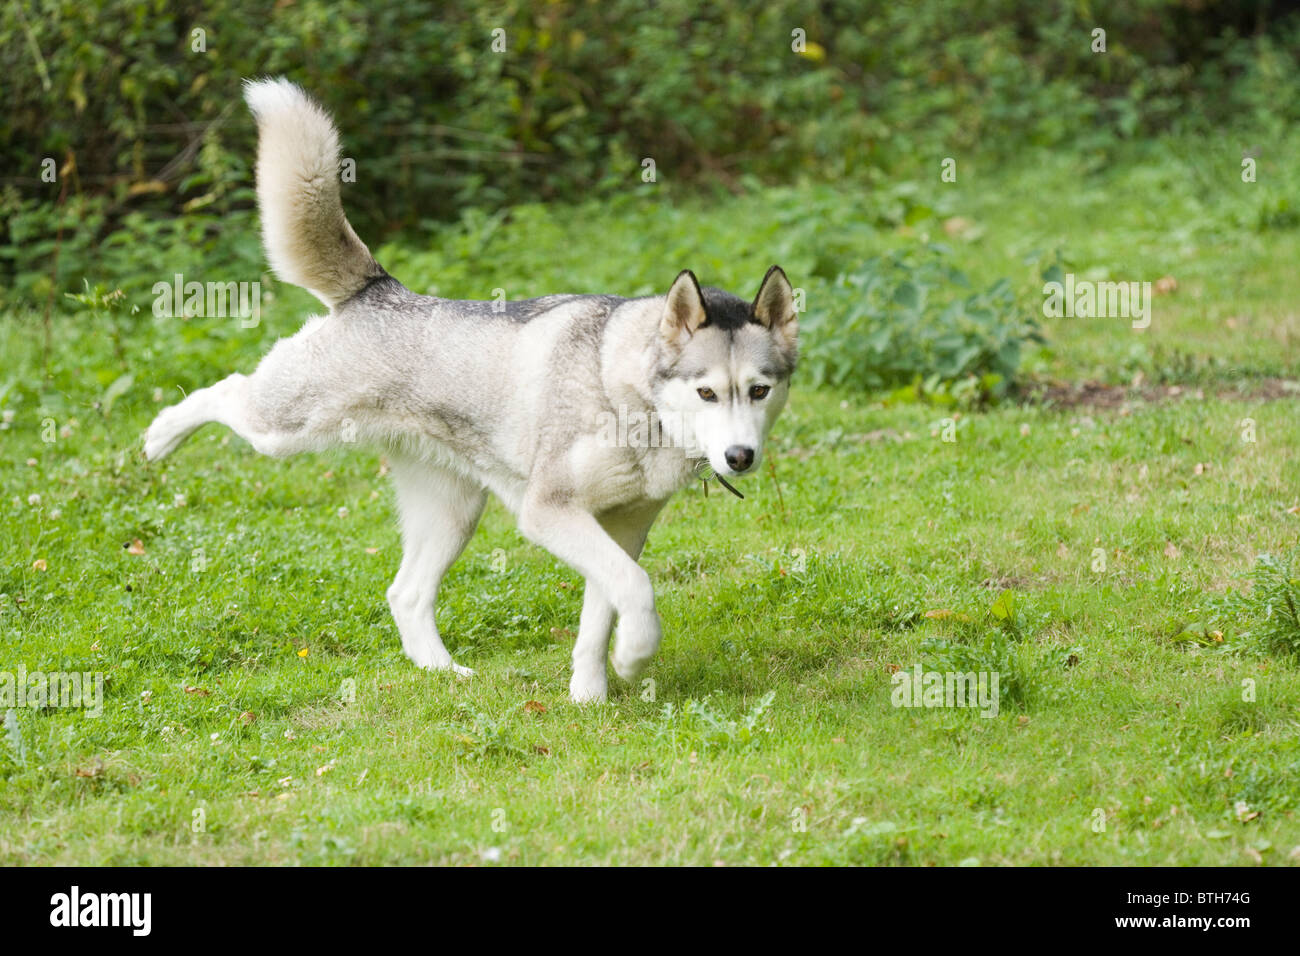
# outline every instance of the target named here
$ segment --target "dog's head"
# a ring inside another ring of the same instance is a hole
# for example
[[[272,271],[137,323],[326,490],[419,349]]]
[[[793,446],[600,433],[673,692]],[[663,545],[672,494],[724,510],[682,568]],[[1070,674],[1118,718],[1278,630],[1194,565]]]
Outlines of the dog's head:
[[[752,304],[716,288],[701,288],[691,270],[680,273],[667,294],[659,329],[663,355],[655,379],[655,406],[664,430],[690,454],[705,457],[715,472],[724,476],[747,474],[758,468],[766,436],[784,406],[797,356],[797,320],[793,291],[783,270],[776,265],[769,269]]]

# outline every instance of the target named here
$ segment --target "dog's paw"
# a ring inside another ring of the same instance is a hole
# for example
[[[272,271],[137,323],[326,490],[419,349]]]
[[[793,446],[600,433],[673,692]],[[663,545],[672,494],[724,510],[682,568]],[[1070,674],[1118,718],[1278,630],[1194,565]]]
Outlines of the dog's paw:
[[[436,672],[443,671],[449,671],[460,677],[466,678],[475,676],[475,670],[457,664],[452,661],[442,662],[421,665],[422,669]]]
[[[424,670],[435,671],[450,671],[461,677],[474,677],[475,671],[470,668],[464,667],[455,663],[445,649],[441,649],[441,654],[434,648],[422,648],[415,651],[404,647],[408,657],[415,665]]]
[[[177,427],[178,406],[172,406],[159,413],[146,431],[144,441],[144,453],[147,460],[156,461],[170,454],[190,432]]]
[[[604,673],[585,675],[575,672],[571,679],[569,688],[570,698],[575,704],[596,703],[604,703],[607,698],[607,679]]]
[[[654,611],[619,620],[612,658],[613,668],[620,678],[630,683],[637,679],[657,650],[661,640],[661,629],[658,615]]]
[[[473,669],[456,664],[454,661],[448,660],[446,662],[438,661],[420,665],[423,669],[431,671],[450,671],[458,676],[467,678],[476,675]]]

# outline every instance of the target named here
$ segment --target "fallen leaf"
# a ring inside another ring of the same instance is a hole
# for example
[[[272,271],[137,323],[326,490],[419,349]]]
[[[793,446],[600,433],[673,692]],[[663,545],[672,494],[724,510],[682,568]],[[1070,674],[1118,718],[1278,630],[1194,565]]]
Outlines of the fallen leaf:
[[[1177,290],[1178,286],[1177,280],[1170,275],[1166,275],[1157,280],[1154,286],[1154,290],[1157,295],[1169,294]]]
[[[1181,555],[1179,550],[1171,541],[1166,544],[1164,551],[1164,556],[1170,559],[1176,559]]]
[[[205,697],[210,695],[210,691],[194,686],[186,686],[183,691],[187,694],[192,694]]]
[[[1015,596],[1013,591],[1008,589],[1001,592],[990,608],[990,614],[996,619],[1009,622],[1015,621]]]
[[[256,719],[255,715],[250,711],[244,711],[239,716],[240,721],[245,724],[252,724]]]
[[[142,542],[139,538],[135,538],[128,544],[124,546],[128,554],[135,555],[142,555],[146,553]]]
[[[963,622],[969,622],[972,620],[970,616],[962,612],[957,612],[947,609],[935,609],[925,613],[924,617],[928,619],[939,619],[937,620],[951,619]]]
[[[524,705],[524,711],[532,713],[546,713],[547,709],[545,705],[538,701],[534,700],[527,700]]]

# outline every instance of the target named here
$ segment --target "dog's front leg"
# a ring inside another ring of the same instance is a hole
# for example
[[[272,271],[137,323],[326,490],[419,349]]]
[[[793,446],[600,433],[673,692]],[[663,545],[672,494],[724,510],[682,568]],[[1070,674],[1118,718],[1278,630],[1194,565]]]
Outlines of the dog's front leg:
[[[524,500],[518,519],[521,533],[585,576],[592,603],[589,609],[586,602],[574,655],[575,672],[570,694],[578,701],[578,691],[585,691],[585,699],[600,699],[599,688],[604,682],[604,646],[607,640],[611,611],[602,610],[601,604],[608,604],[619,617],[618,632],[613,664],[618,675],[628,681],[635,680],[660,645],[661,631],[649,576],[635,561],[650,525],[662,503],[647,504],[634,513],[611,520],[610,532],[590,513],[551,497],[531,496]]]

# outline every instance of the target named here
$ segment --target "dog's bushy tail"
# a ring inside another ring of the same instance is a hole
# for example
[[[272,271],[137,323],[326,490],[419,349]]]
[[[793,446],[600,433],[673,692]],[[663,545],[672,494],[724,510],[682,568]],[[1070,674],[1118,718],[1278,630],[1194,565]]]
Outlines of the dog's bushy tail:
[[[339,137],[329,114],[296,85],[282,78],[245,81],[245,98],[258,124],[257,190],[265,249],[274,272],[286,281],[308,289],[332,309],[349,298],[370,281],[385,274],[345,218],[340,197]]]

